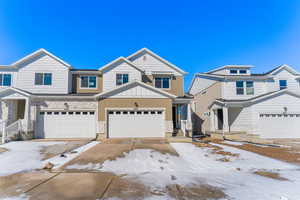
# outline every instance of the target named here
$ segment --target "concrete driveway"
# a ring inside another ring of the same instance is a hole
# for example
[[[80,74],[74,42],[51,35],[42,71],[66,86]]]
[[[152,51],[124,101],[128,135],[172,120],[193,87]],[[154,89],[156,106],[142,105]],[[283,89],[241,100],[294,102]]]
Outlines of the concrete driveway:
[[[136,182],[123,179],[119,176],[110,173],[100,172],[94,173],[89,170],[80,170],[68,169],[67,167],[75,164],[102,163],[108,160],[113,160],[119,157],[123,157],[125,153],[137,149],[150,149],[165,154],[166,153],[177,156],[177,152],[171,147],[165,139],[108,139],[88,150],[59,169],[52,171],[43,171],[24,173],[20,173],[4,177],[0,177],[0,197],[10,197],[19,196],[24,197],[24,199],[68,199],[72,200],[79,199],[104,199],[118,196],[123,199],[143,199],[144,196],[150,196],[150,191],[146,190],[144,186]],[[55,153],[55,147],[49,151]],[[51,156],[48,154],[47,158]]]

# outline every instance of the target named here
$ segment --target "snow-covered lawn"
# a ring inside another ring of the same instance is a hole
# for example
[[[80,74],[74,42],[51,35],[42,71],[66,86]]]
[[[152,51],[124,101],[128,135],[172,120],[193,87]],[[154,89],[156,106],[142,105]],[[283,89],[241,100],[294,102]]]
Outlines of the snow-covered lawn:
[[[102,164],[74,165],[67,168],[90,169],[115,173],[121,175],[127,174],[125,177],[137,179],[154,190],[163,190],[167,185],[178,184],[182,186],[199,186],[207,184],[216,187],[221,188],[227,195],[226,199],[261,200],[300,200],[300,167],[298,166],[276,160],[262,156],[253,153],[222,145],[216,145],[223,148],[223,151],[238,154],[239,156],[216,154],[213,149],[205,147],[197,147],[192,144],[184,143],[172,143],[171,146],[178,152],[179,157],[164,154],[148,149],[138,149],[127,153],[125,157],[119,158],[113,161],[106,161]],[[279,173],[281,177],[289,180],[278,180],[254,174],[257,170],[264,170]],[[171,197],[159,197],[163,200]]]
[[[4,176],[20,172],[33,170],[42,168],[43,166],[43,161],[42,163],[43,156],[41,152],[40,152],[42,148],[43,148],[50,145],[60,144],[64,144],[64,142],[40,142],[22,141],[19,141],[15,142],[11,142],[1,145],[0,146],[1,147],[8,149],[9,150],[0,154],[0,176]]]

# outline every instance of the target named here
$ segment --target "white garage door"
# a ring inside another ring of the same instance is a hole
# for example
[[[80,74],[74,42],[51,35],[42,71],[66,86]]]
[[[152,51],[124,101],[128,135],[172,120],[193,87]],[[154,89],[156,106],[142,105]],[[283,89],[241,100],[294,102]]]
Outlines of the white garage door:
[[[164,137],[164,112],[160,110],[149,110],[145,111],[108,111],[108,135],[110,138],[133,137]]]
[[[96,134],[95,111],[47,111],[38,113],[37,128],[37,136],[40,138],[96,138]]]
[[[261,137],[266,138],[300,138],[300,113],[298,114],[277,114],[273,113],[275,114],[260,114],[259,117],[258,128],[259,126],[259,133]]]

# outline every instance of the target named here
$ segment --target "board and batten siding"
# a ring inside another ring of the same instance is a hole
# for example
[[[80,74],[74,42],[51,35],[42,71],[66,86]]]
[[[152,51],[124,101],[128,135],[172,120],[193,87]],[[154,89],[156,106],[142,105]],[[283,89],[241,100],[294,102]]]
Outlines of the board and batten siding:
[[[103,71],[103,92],[110,90],[111,90],[117,87],[116,82],[116,74],[121,73],[129,74],[129,82],[137,81],[141,81],[142,77],[142,76],[141,72],[127,63],[122,61],[122,62],[115,64],[109,67]]]
[[[144,70],[145,70],[146,74],[151,74],[152,71],[167,72],[171,72],[176,76],[178,76],[183,75],[179,73],[179,72],[172,68],[168,65],[160,60],[147,53],[143,53],[136,57],[130,59],[130,61]]]
[[[70,84],[69,77],[69,69],[64,65],[46,54],[42,54],[19,66],[19,70],[17,74],[17,80],[15,84],[15,87],[28,91],[32,93],[55,93],[66,94],[70,91],[69,82]],[[52,85],[50,86],[39,85],[35,85],[35,73],[52,73]]]

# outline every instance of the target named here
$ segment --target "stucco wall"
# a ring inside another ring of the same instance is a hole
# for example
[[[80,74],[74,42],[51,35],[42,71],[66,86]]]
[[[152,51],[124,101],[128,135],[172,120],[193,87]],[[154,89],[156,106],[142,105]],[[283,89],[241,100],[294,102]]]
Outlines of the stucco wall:
[[[193,101],[192,120],[193,127],[193,131],[197,133],[203,133],[210,130],[210,117],[206,115],[204,115],[204,113],[209,111],[208,106],[216,99],[221,97],[221,82],[217,82],[201,92],[195,95]]]

